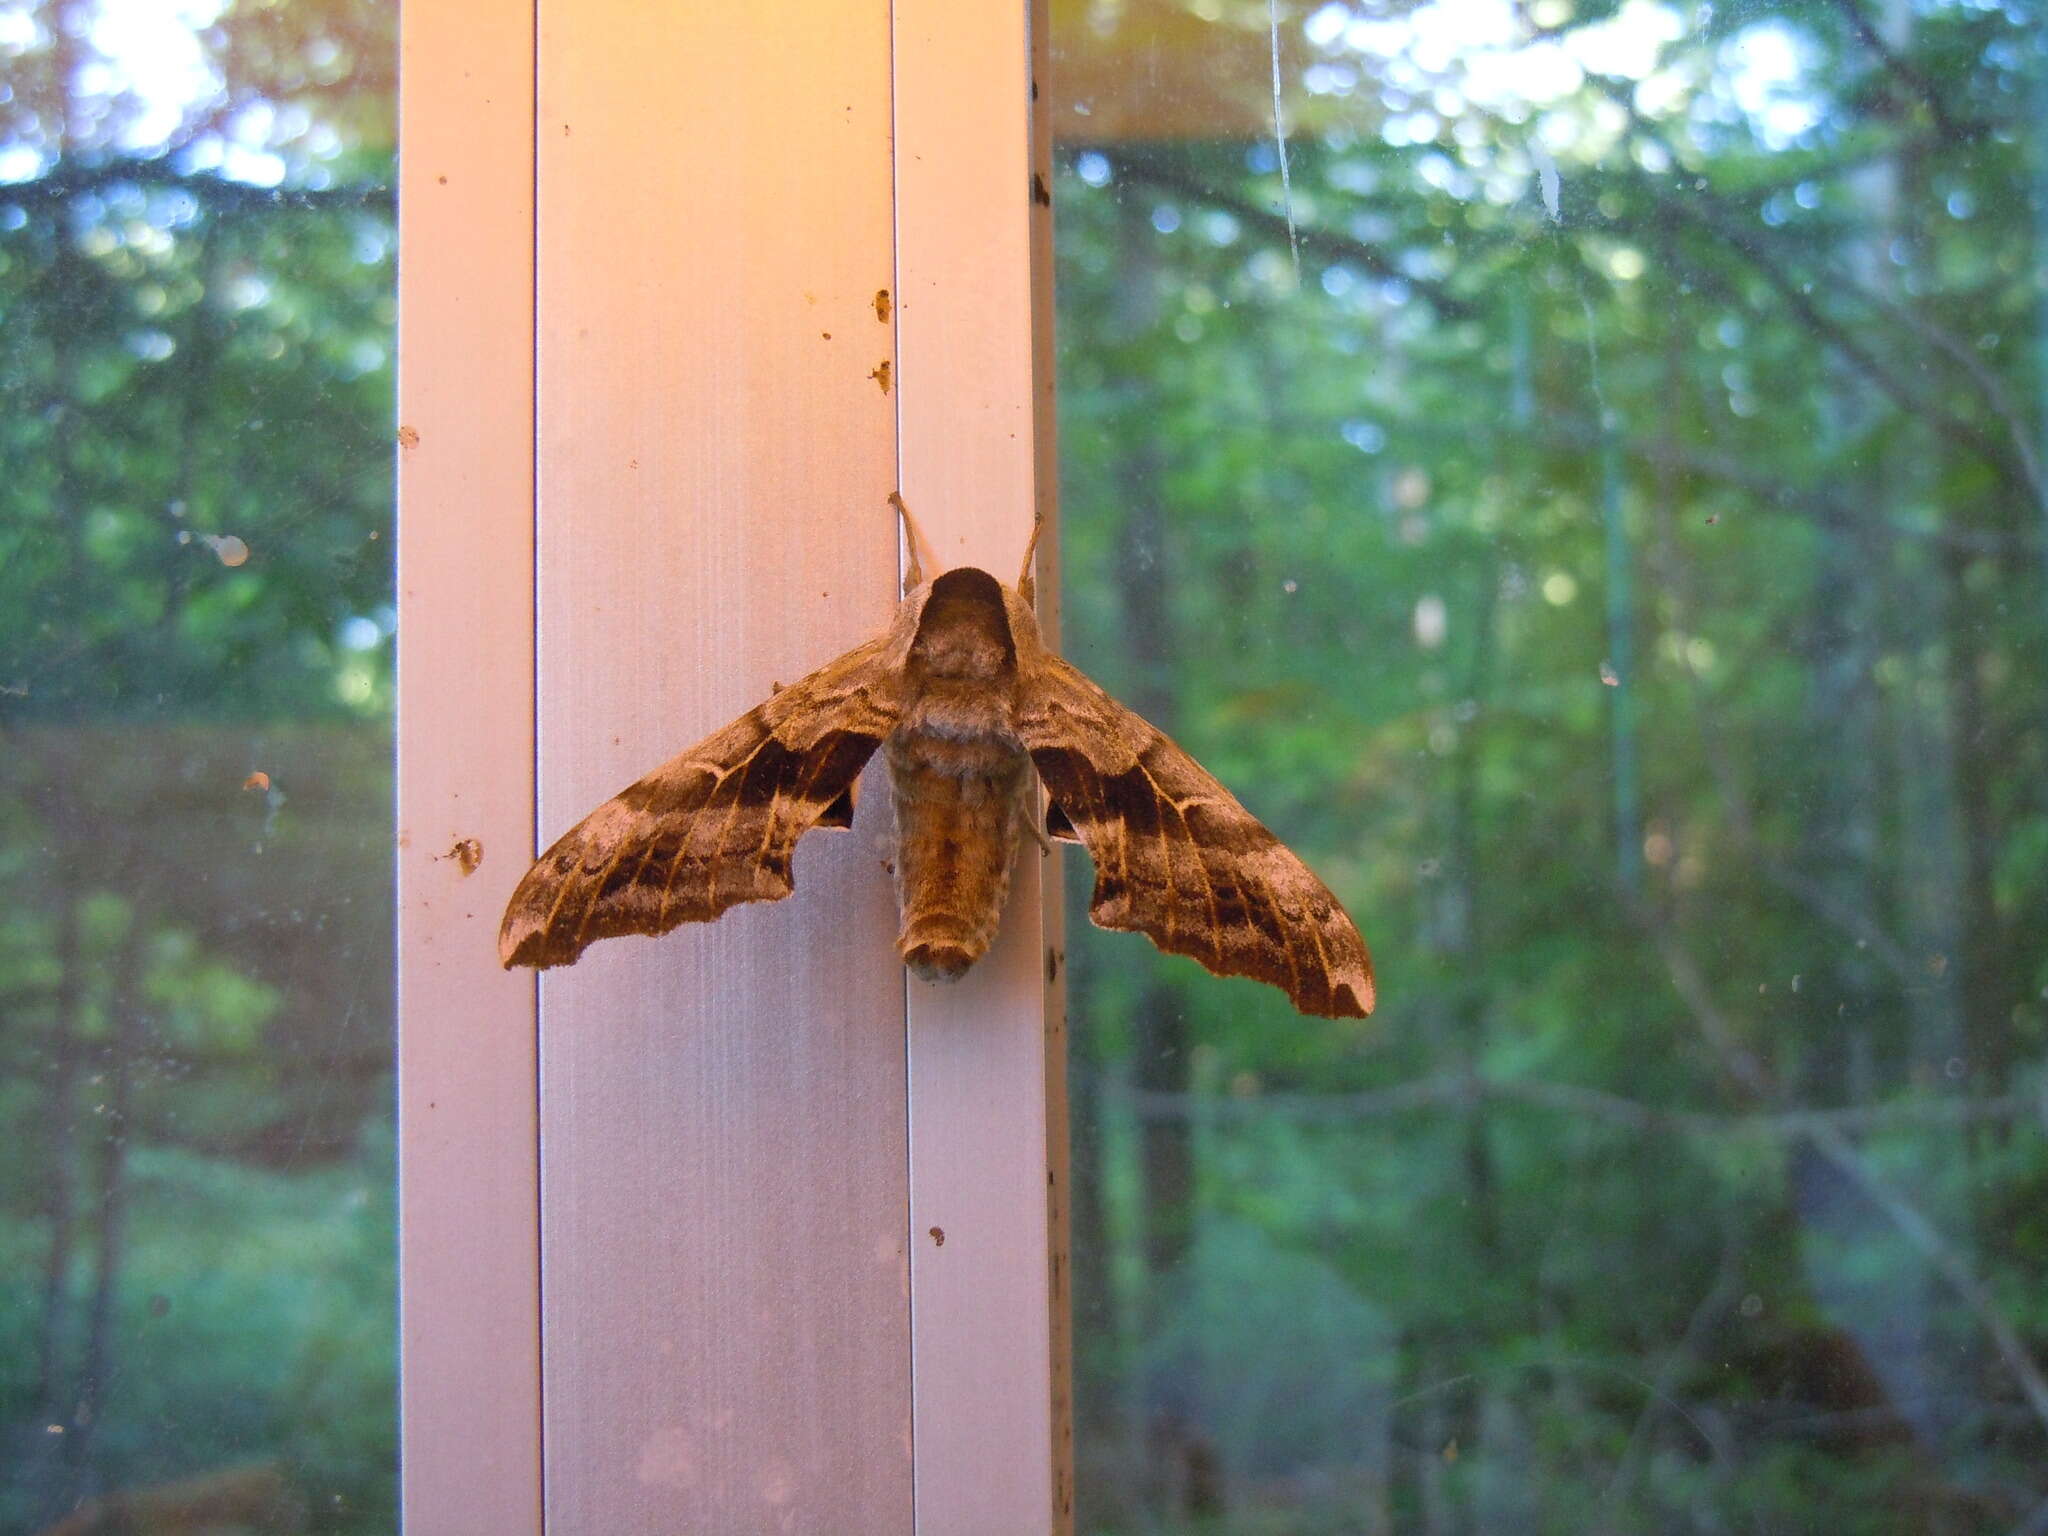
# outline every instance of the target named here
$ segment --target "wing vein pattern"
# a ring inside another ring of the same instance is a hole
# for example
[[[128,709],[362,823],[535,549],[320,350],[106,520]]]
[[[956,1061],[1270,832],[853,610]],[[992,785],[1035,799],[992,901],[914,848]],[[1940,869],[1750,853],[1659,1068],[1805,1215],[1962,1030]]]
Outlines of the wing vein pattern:
[[[500,937],[501,962],[545,967],[570,963],[592,942],[623,934],[658,935],[686,921],[709,921],[739,903],[781,899],[795,889],[791,867],[795,844],[849,787],[902,714],[901,678],[885,659],[886,637],[876,637],[798,681],[605,802],[555,842],[521,881],[508,906]]]
[[[1361,936],[1329,889],[1187,753],[1060,658],[1047,657],[1028,679],[1019,702],[1017,729],[1047,791],[1097,863],[1090,915],[1096,926],[1145,933],[1161,949],[1190,956],[1216,974],[1248,976],[1279,986],[1304,1013],[1362,1018],[1375,1001],[1370,959]]]

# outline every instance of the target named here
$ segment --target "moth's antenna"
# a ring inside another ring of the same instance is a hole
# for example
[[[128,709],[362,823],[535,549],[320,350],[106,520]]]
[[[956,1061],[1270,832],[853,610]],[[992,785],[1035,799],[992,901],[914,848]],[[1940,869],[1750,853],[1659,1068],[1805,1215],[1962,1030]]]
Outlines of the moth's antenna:
[[[1035,517],[1033,528],[1024,556],[1021,573],[1016,584],[1016,589],[1027,605],[1035,610],[1035,590],[1034,557],[1037,544],[1043,531],[1045,520],[1042,513]]]
[[[892,491],[887,500],[898,512],[902,522],[909,555],[908,567],[903,577],[903,592],[906,596],[923,582],[922,556],[928,557],[931,552],[900,493]]]

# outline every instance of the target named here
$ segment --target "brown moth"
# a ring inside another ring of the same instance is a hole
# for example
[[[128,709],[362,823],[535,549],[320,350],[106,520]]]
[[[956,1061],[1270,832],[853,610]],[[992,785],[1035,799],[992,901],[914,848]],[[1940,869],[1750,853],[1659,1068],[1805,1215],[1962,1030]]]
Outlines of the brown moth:
[[[661,934],[684,922],[712,920],[736,904],[790,895],[794,845],[812,826],[850,827],[857,776],[878,746],[884,752],[898,822],[895,867],[902,961],[925,981],[957,979],[987,951],[995,935],[1020,842],[1036,830],[1037,784],[1044,786],[1046,836],[1084,844],[1098,870],[1089,915],[1098,927],[1144,932],[1162,950],[1192,956],[1215,974],[1248,976],[1279,986],[1304,1014],[1362,1018],[1375,1006],[1371,961],[1359,933],[1328,888],[1184,751],[1043,645],[1035,618],[1031,548],[1015,589],[970,566],[923,580],[919,532],[895,496],[912,552],[901,603],[888,630],[801,679],[597,808],[544,853],[514,890],[500,932],[502,964],[546,967],[570,963],[599,938]]]

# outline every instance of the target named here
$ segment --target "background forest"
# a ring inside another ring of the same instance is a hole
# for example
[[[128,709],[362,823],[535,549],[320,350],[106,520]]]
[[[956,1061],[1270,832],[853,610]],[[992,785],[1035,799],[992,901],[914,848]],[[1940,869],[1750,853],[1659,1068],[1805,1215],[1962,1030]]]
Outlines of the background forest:
[[[392,122],[393,16],[380,5],[104,5],[0,5],[0,773],[0,1526],[5,1533],[40,1531],[93,1494],[152,1489],[84,1529],[388,1532],[395,1527],[394,1177],[391,1138]]]
[[[1096,1531],[2048,1531],[2048,1309],[2042,1049],[2048,1004],[2048,560],[2042,468],[2048,61],[2038,14],[1996,4],[1836,0],[1790,5],[1441,1],[1414,5],[1192,6],[1200,16],[1081,7],[1055,39],[1066,650],[1194,751],[1333,881],[1376,949],[1383,1003],[1369,1028],[1297,1019],[1278,998],[1073,925],[1082,1527]]]
[[[1376,947],[1383,1004],[1369,1028],[1298,1019],[1278,997],[1071,923],[1081,1529],[1093,1532],[2048,1531],[2048,943],[2047,32],[2034,12],[1975,0],[1322,5],[1075,1],[1054,5],[1066,649],[1205,760],[1332,881]],[[0,0],[0,1125],[0,1534],[43,1530],[84,1497],[180,1483],[255,1531],[387,1532],[395,1524],[390,1097],[391,12],[366,0],[131,6],[108,0]]]

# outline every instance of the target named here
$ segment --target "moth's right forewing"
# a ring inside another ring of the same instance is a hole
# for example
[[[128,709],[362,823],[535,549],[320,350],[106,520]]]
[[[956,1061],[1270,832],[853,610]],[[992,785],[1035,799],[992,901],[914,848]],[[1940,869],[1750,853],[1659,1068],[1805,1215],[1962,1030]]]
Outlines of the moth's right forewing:
[[[1356,928],[1328,888],[1184,750],[1065,662],[1041,652],[1023,672],[1017,726],[1052,802],[1087,848],[1098,870],[1090,917],[1098,926],[1143,932],[1164,950],[1193,957],[1216,974],[1248,976],[1279,986],[1305,1014],[1360,1017],[1370,1013],[1375,999],[1370,957]]]
[[[791,861],[797,839],[846,796],[859,772],[901,715],[901,669],[892,654],[894,635],[885,635],[856,648],[790,686],[602,804],[553,844],[524,876],[506,909],[499,945],[502,964],[546,967],[573,962],[592,941],[625,934],[656,935],[689,921],[708,921],[738,903],[781,899],[793,889]]]

